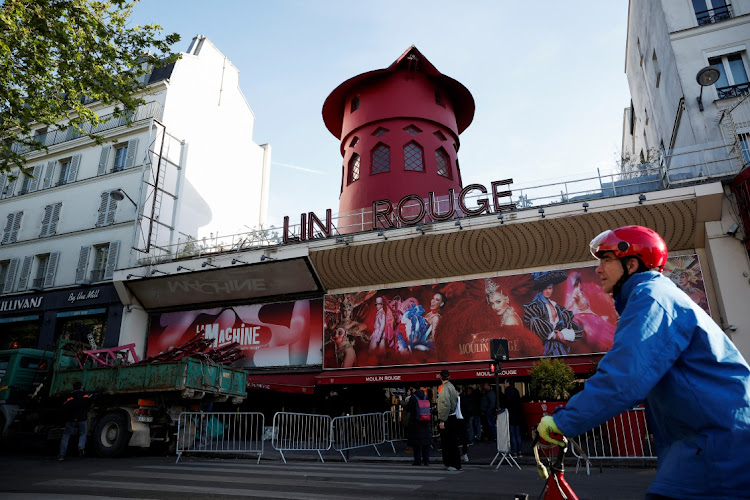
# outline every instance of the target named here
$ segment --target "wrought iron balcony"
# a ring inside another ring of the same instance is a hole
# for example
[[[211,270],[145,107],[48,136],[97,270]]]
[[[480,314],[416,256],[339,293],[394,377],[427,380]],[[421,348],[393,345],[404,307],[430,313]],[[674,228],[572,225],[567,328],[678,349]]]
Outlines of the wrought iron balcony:
[[[750,93],[750,83],[741,83],[743,84],[734,85],[725,87],[717,88],[718,99],[723,99],[735,97],[739,97],[746,94]]]
[[[94,282],[103,281],[104,279],[105,269],[95,269],[91,271],[90,272],[90,282]]]
[[[732,18],[733,16],[731,10],[731,4],[727,4],[727,5],[703,11],[696,12],[696,18],[699,26],[708,25]]]
[[[35,290],[40,290],[44,288],[44,283],[45,279],[43,278],[36,278],[32,280],[30,289]]]

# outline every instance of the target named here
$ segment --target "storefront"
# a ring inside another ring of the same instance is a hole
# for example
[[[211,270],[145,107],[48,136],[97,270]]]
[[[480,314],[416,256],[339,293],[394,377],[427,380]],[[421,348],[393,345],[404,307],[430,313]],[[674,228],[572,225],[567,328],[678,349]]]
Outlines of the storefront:
[[[4,349],[12,347],[49,348],[61,337],[85,343],[93,348],[112,347],[119,344],[121,317],[123,308],[112,284],[90,287],[48,292],[41,292],[10,297],[0,301],[0,348]]]

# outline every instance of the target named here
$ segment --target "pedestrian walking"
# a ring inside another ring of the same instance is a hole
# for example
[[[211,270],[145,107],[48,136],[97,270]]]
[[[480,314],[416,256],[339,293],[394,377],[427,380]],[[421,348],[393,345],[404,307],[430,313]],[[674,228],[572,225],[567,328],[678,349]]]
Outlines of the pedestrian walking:
[[[85,393],[82,389],[82,385],[80,381],[73,382],[73,390],[69,398],[64,402],[62,410],[66,421],[65,427],[60,445],[58,456],[58,461],[63,461],[65,457],[70,437],[76,431],[78,431],[78,453],[79,457],[84,457],[87,434],[87,419],[92,400],[92,395]]]
[[[438,414],[439,426],[441,434],[442,456],[444,466],[448,470],[461,470],[461,462],[458,443],[458,433],[459,431],[456,413],[458,406],[458,396],[455,388],[449,380],[450,374],[448,370],[444,369],[440,372],[442,384],[439,392],[438,401]]]
[[[414,460],[412,464],[416,466],[420,465],[429,466],[430,462],[430,449],[433,443],[432,432],[432,424],[431,411],[426,392],[421,388],[413,393],[407,402],[407,407],[409,422],[407,426],[407,444],[413,448],[413,454]],[[420,407],[426,408],[426,411],[420,411]]]

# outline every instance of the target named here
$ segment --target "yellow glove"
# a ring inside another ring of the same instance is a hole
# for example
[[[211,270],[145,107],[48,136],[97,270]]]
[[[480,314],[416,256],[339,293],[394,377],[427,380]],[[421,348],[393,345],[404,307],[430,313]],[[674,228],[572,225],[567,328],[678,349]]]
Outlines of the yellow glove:
[[[557,426],[552,416],[546,414],[541,420],[537,427],[537,431],[540,437],[546,441],[561,446],[565,446],[565,444],[562,440],[562,433]]]

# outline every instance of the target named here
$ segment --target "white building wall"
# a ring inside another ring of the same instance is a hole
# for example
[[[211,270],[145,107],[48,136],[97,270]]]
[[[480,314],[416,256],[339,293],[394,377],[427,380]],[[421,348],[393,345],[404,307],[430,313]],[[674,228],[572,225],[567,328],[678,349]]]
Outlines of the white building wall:
[[[210,206],[213,217],[211,223],[199,230],[199,236],[207,236],[210,232],[224,235],[247,231],[245,225],[251,227],[265,223],[265,213],[268,201],[263,179],[268,177],[267,153],[271,151],[254,143],[252,139],[254,116],[239,87],[239,72],[225,56],[208,40],[197,36],[188,52],[176,64],[170,80],[163,121],[170,130],[190,143],[190,152],[185,177],[195,186],[199,186],[202,195]]]

